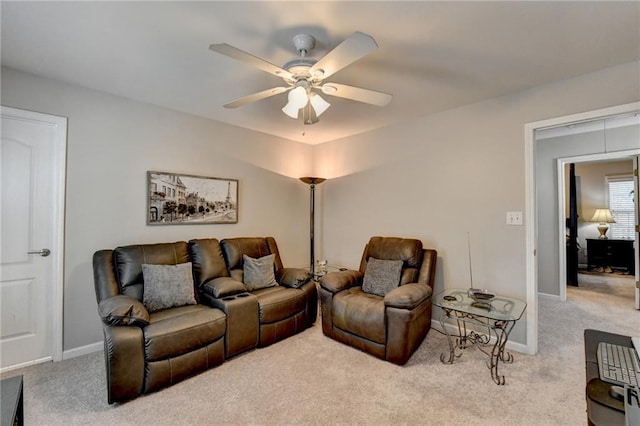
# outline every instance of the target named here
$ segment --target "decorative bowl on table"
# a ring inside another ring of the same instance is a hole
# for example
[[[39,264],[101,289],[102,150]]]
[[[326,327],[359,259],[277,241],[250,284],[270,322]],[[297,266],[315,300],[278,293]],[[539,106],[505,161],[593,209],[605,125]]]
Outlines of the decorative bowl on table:
[[[495,294],[486,289],[480,289],[470,288],[468,291],[468,296],[474,300],[473,306],[484,308],[490,308],[491,300],[495,298]]]

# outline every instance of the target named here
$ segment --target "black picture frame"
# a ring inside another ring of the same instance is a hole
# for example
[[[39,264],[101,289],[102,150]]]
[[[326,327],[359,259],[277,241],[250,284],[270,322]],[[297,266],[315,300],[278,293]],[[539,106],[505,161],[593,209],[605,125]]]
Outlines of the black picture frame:
[[[239,183],[238,179],[210,177],[158,171],[147,171],[147,225],[153,226],[162,225],[192,225],[215,224],[233,224],[238,223],[238,191]]]

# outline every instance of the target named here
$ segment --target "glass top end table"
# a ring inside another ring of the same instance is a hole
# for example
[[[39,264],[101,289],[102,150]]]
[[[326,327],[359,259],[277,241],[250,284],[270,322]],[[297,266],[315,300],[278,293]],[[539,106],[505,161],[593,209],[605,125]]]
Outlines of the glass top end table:
[[[504,375],[499,375],[498,370],[499,361],[506,363],[513,363],[513,355],[505,350],[509,335],[515,324],[522,316],[527,307],[525,302],[515,298],[498,295],[491,299],[478,301],[470,297],[467,289],[447,289],[434,297],[432,304],[443,309],[439,319],[443,330],[447,337],[449,345],[449,353],[443,352],[440,358],[443,363],[453,364],[454,360],[462,355],[463,350],[469,346],[474,345],[489,357],[488,367],[491,371],[492,378],[496,384],[501,385],[505,383]],[[454,336],[451,335],[445,323],[447,319],[455,319],[458,330],[458,334]],[[485,330],[484,332],[477,332],[473,330],[467,330],[467,324],[478,326]]]
[[[317,265],[312,275],[314,281],[320,281],[321,278],[328,273],[332,272],[343,271],[347,271],[349,268],[325,264]]]

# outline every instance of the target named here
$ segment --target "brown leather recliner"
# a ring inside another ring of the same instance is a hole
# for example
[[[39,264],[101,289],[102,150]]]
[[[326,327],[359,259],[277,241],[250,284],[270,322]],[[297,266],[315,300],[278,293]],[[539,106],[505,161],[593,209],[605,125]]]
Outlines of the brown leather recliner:
[[[430,249],[423,249],[421,241],[414,239],[406,239],[390,237],[372,237],[364,249],[359,270],[350,270],[327,273],[320,281],[321,312],[323,333],[327,336],[382,359],[400,365],[405,364],[424,339],[430,327],[432,307],[431,299],[436,267],[437,251]],[[368,264],[371,259],[402,261],[399,283],[390,283],[392,288],[385,296],[363,292],[363,282]]]
[[[134,398],[140,394],[156,390],[211,367],[221,364],[224,360],[224,338],[227,318],[221,310],[200,304],[191,304],[149,313],[143,304],[143,281],[142,264],[163,265],[175,265],[190,262],[186,242],[120,246],[114,250],[100,250],[94,254],[93,263],[95,291],[103,324],[108,397],[108,403]]]
[[[279,285],[255,290],[251,292],[251,297],[257,298],[258,308],[258,347],[264,347],[304,330],[314,324],[317,314],[317,291],[315,282],[311,280],[308,270],[297,268],[284,268],[275,240],[273,237],[225,238],[220,242],[228,270],[232,279],[243,282],[243,254],[256,259],[274,253],[275,279]]]

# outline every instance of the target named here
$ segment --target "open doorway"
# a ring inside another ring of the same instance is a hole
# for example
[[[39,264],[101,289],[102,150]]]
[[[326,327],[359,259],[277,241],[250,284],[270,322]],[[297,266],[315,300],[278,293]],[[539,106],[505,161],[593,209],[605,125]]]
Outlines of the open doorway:
[[[538,227],[547,231],[538,233],[538,246],[541,250],[538,263],[539,279],[543,284],[539,289],[540,293],[566,300],[566,284],[579,284],[566,271],[577,270],[581,259],[585,269],[592,269],[587,261],[591,250],[593,266],[605,268],[625,266],[627,271],[635,274],[637,253],[634,230],[636,205],[626,219],[631,224],[630,228],[618,236],[620,226],[612,224],[614,237],[610,242],[600,241],[598,228],[605,229],[610,226],[604,222],[611,220],[609,186],[624,178],[633,188],[633,159],[640,151],[640,115],[635,111],[536,130],[536,180],[538,191],[536,198]],[[572,212],[570,197],[572,190],[569,169],[572,164],[582,172],[576,173],[578,182],[577,200],[578,212]],[[577,247],[572,246],[570,253],[566,247],[575,241],[577,229]],[[596,218],[596,210],[606,217]],[[572,217],[571,213],[580,213],[580,218]],[[636,297],[635,306],[640,306]]]
[[[566,277],[560,263],[565,261],[565,256],[560,256],[560,252],[565,250],[566,245],[565,241],[566,221],[564,211],[560,212],[560,203],[557,188],[558,175],[556,159],[582,155],[604,155],[612,153],[629,156],[640,154],[640,134],[622,143],[609,132],[614,127],[597,121],[625,116],[636,117],[640,110],[640,102],[623,105],[531,123],[525,125],[525,159],[526,199],[525,246],[527,301],[528,306],[532,308],[527,310],[527,349],[529,353],[536,353],[538,346],[538,312],[537,305],[539,295],[544,297],[559,298],[561,290],[566,290]],[[591,137],[600,134],[599,138],[591,138],[585,142],[584,138],[570,138],[562,143],[545,144],[538,141],[537,137],[541,131],[554,129],[565,132],[575,126],[596,122],[602,129],[591,133]],[[636,233],[636,263],[638,238]]]
[[[570,286],[579,287],[580,292],[590,292],[595,301],[599,295],[616,296],[617,305],[635,307],[635,276],[637,252],[635,247],[635,193],[633,185],[634,157],[617,152],[595,156],[590,155],[558,159],[559,218],[563,219],[567,230],[565,238],[558,242],[559,246],[565,245],[565,250],[559,250],[560,260],[560,300],[566,300],[573,293]]]

